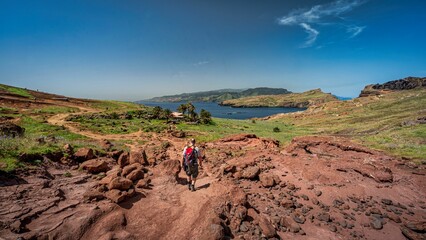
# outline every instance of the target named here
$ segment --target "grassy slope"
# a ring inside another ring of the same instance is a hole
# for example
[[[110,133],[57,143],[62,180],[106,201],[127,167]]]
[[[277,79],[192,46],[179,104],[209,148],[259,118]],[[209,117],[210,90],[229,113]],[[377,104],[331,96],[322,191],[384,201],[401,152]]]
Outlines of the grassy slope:
[[[297,93],[276,95],[266,95],[242,98],[224,101],[223,104],[232,106],[237,107],[295,107],[307,107],[310,105],[317,103],[333,101],[338,100],[330,94],[324,93],[319,89],[315,89],[317,90],[313,90],[301,93]]]
[[[20,155],[24,153],[31,154],[43,154],[55,152],[61,150],[63,146],[67,143],[71,144],[76,149],[83,147],[90,147],[99,151],[102,151],[97,142],[78,134],[75,134],[62,127],[51,125],[46,123],[46,119],[50,116],[61,113],[71,113],[80,111],[76,108],[59,106],[48,106],[43,108],[30,110],[23,110],[4,107],[0,107],[0,116],[11,116],[20,120],[16,123],[26,129],[23,137],[14,139],[4,138],[0,138],[0,169],[9,172],[14,170],[19,167],[28,167],[38,162],[23,163],[18,160]],[[137,109],[141,109],[139,105],[131,103],[115,101],[90,101],[91,107],[97,108],[101,111],[109,112],[114,110],[127,111]],[[38,143],[37,139],[51,137],[52,135],[56,141],[47,141],[42,144]],[[8,90],[17,88],[7,86],[8,92],[17,94],[20,91]],[[119,142],[115,143],[116,148],[125,147]],[[20,92],[25,96],[25,92]]]
[[[274,119],[288,124],[292,123],[299,127],[305,128],[314,128],[317,134],[334,134],[348,136],[353,138],[367,146],[386,151],[398,156],[402,156],[419,160],[424,160],[426,155],[426,127],[423,123],[413,126],[403,126],[403,122],[426,116],[426,89],[416,89],[405,91],[396,92],[377,97],[365,97],[343,102],[330,102],[315,108],[311,108],[302,114],[288,114]]]
[[[12,94],[15,94],[24,97],[29,98],[33,98],[33,96],[26,90],[22,88],[19,88],[5,85],[1,84],[0,85],[0,90],[2,90]]]
[[[214,123],[209,125],[190,125],[182,123],[178,125],[178,129],[190,132],[198,141],[203,142],[213,141],[229,135],[243,133],[253,133],[260,137],[274,138],[285,144],[289,143],[293,137],[312,133],[314,131],[309,127],[296,127],[291,124],[287,124],[280,121],[262,121],[240,120],[213,118]],[[275,127],[279,128],[279,132],[272,131]]]

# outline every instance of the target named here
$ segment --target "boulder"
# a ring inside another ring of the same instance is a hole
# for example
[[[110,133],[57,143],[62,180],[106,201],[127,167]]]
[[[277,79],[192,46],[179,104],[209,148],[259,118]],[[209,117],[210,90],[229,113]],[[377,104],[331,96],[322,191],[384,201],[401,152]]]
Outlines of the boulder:
[[[266,217],[262,216],[261,216],[259,220],[259,226],[263,234],[266,238],[271,238],[275,236],[276,234],[275,228],[273,227],[272,223],[268,221]]]
[[[260,218],[258,213],[252,208],[248,208],[247,212],[247,216],[249,216],[252,220],[253,218],[253,223],[255,223],[255,224],[259,222],[259,218]]]
[[[101,172],[105,172],[109,170],[109,168],[107,162],[102,159],[94,159],[86,161],[80,165],[80,168],[89,172],[89,173],[96,174]]]
[[[124,151],[122,150],[115,150],[117,151],[108,152],[107,156],[116,160],[118,160],[121,155],[122,155]]]
[[[224,142],[232,142],[245,141],[252,138],[256,138],[258,137],[254,134],[238,134],[228,137],[224,138],[219,141]]]
[[[122,168],[123,168],[129,164],[130,157],[128,152],[124,152],[119,156],[118,161],[118,165]]]
[[[151,181],[151,179],[139,179],[141,180],[137,181],[136,186],[135,184],[136,188],[149,189],[149,185]]]
[[[230,194],[232,204],[235,206],[241,205],[244,206],[247,204],[247,196],[245,192],[240,188],[236,187],[235,187],[231,189]]]
[[[138,163],[144,165],[148,165],[147,157],[145,152],[146,151],[142,149],[138,149],[138,150],[130,152],[129,160],[129,164]]]
[[[121,176],[122,172],[123,169],[122,169],[119,167],[116,166],[107,172],[106,173],[107,176],[115,176],[113,177]]]
[[[260,175],[259,174],[259,179],[261,183],[261,185],[264,187],[268,187],[266,188],[272,187],[276,184],[275,179],[275,178],[277,178],[272,175],[268,173],[264,173]]]
[[[112,201],[116,203],[119,203],[125,200],[127,196],[127,192],[118,190],[119,189],[113,189],[105,193],[105,196]]]
[[[134,182],[140,179],[143,179],[144,177],[144,173],[142,169],[143,168],[138,168],[134,170],[126,176],[126,178]]]
[[[139,163],[134,163],[130,165],[124,167],[122,172],[122,176],[126,176],[133,171],[139,168],[142,168],[142,165]]]
[[[133,182],[130,180],[123,177],[115,177],[117,178],[113,178],[108,185],[108,187],[110,190],[114,189],[123,190],[127,190],[132,186]]]
[[[251,166],[242,170],[241,177],[241,178],[253,180],[257,178],[259,176],[260,172],[260,168],[256,166]]]
[[[74,152],[74,157],[76,161],[82,162],[95,158],[94,152],[93,149],[89,148],[80,148],[75,154]]]
[[[101,185],[109,185],[109,184],[112,180],[113,179],[117,177],[121,176],[122,169],[120,168],[116,168],[111,170],[106,173],[106,177],[102,178],[98,183]]]

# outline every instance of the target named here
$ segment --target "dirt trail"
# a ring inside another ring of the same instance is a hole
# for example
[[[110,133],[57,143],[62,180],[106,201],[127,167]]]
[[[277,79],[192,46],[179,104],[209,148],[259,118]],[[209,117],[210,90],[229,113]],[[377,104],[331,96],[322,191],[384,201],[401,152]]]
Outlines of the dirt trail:
[[[213,183],[215,179],[208,177],[203,177],[197,183],[197,192],[190,192],[185,184],[177,184],[163,183],[161,179],[156,179],[152,182],[154,186],[152,190],[148,192],[146,198],[136,202],[131,206],[124,206],[128,220],[127,230],[135,235],[136,239],[188,239],[194,236],[199,236],[208,225],[213,215],[213,199],[220,196],[225,193],[225,189],[219,185]]]
[[[134,202],[125,202],[117,212],[124,211],[128,223],[126,230],[134,235],[136,239],[188,239],[192,236],[199,236],[210,223],[212,217],[214,216],[212,199],[221,196],[226,193],[226,188],[222,185],[218,184],[214,184],[215,179],[207,175],[211,174],[205,170],[201,170],[199,179],[196,184],[197,191],[193,192],[189,191],[185,182],[186,176],[182,170],[179,176],[181,184],[169,181],[162,178],[154,178],[152,183],[153,187],[151,190],[138,193]],[[106,139],[111,140],[137,140],[146,137],[142,131],[126,134],[100,134],[85,130],[81,130],[77,124],[65,120],[69,116],[83,113],[95,113],[100,111],[95,109],[80,106],[70,105],[65,106],[79,108],[81,112],[77,113],[65,113],[52,116],[47,120],[51,124],[65,127],[70,131],[93,139],[100,140]],[[151,138],[155,141],[168,141],[178,147],[184,145],[184,140],[162,136],[155,134],[151,134]],[[88,239],[98,237],[98,232],[88,231],[85,235]],[[175,149],[169,154],[177,158],[181,153],[179,148]],[[132,150],[140,147],[137,142],[127,144]]]

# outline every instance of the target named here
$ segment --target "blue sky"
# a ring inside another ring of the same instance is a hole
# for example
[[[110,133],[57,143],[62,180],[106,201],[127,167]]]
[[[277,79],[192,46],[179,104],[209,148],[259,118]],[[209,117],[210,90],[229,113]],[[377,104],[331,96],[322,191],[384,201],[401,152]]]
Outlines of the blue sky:
[[[1,83],[72,96],[101,99],[138,100],[161,95],[227,88],[280,87],[296,92],[300,92],[316,88],[341,96],[355,97],[366,84],[380,83],[409,76],[426,76],[426,1],[366,0],[308,1],[256,0],[186,0],[174,1],[152,0],[141,1],[83,0],[40,1],[0,0],[0,79]]]

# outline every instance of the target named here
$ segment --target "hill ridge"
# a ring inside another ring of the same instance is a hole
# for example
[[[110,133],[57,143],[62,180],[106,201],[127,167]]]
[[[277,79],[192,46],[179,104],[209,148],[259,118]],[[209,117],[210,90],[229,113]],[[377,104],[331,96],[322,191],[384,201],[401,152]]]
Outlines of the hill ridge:
[[[188,93],[184,93],[173,95],[167,95],[160,97],[154,97],[154,98],[137,101],[137,103],[141,103],[149,101],[154,102],[185,102],[189,101],[194,102],[221,102],[225,100],[234,99],[244,97],[262,95],[268,95],[287,94],[292,92],[284,88],[255,87],[257,88],[239,89],[222,89],[218,90],[204,91]]]

